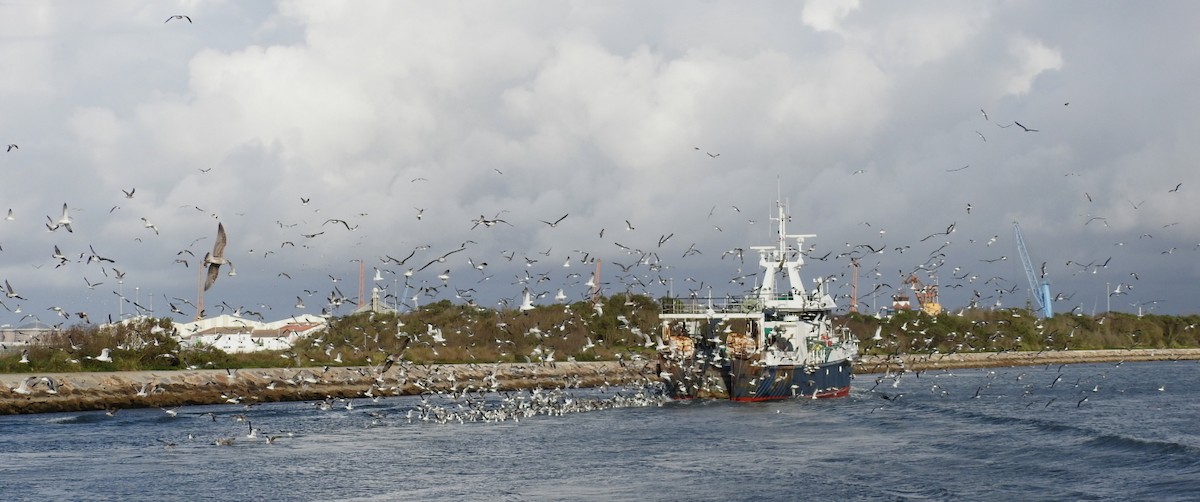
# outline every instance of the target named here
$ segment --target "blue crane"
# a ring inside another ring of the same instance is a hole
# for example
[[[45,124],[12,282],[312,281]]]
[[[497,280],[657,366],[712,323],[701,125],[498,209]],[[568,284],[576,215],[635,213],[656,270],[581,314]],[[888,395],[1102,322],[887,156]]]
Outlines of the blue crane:
[[[1028,252],[1024,243],[1020,227],[1018,222],[1013,222],[1018,251],[1028,279],[1030,291],[1036,302],[1039,308],[1038,312],[1041,318],[1049,318],[1053,316],[1049,284],[1043,277],[1039,285],[1038,279],[1036,275]]]

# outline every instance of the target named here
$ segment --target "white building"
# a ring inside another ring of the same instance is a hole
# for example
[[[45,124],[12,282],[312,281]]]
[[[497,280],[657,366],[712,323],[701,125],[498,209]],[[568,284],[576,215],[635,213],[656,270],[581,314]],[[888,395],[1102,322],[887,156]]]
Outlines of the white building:
[[[44,340],[50,335],[56,332],[57,328],[40,321],[34,321],[14,328],[7,324],[0,327],[0,344],[7,346],[18,346],[23,347],[35,342]]]
[[[181,344],[188,347],[211,346],[228,353],[245,353],[250,352],[287,350],[293,347],[295,342],[327,328],[329,322],[324,318],[313,315],[294,316],[287,319],[271,322],[261,322],[225,314],[219,316],[186,323],[174,323]]]

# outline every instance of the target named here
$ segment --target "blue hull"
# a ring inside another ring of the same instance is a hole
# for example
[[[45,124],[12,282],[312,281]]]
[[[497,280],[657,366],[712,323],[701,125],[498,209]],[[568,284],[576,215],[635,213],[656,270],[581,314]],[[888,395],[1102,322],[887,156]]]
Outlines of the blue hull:
[[[734,360],[730,368],[728,386],[731,401],[762,401],[803,397],[816,398],[843,397],[849,394],[852,369],[850,361],[833,362],[814,368],[806,368],[802,366],[756,366],[747,360]]]
[[[849,394],[851,382],[852,364],[848,361],[834,361],[815,368],[806,368],[802,366],[760,366],[747,359],[735,359],[730,364],[721,366],[683,361],[660,368],[660,375],[664,376],[668,395],[677,399],[728,399],[736,401],[767,401],[798,397],[819,398],[843,397]]]

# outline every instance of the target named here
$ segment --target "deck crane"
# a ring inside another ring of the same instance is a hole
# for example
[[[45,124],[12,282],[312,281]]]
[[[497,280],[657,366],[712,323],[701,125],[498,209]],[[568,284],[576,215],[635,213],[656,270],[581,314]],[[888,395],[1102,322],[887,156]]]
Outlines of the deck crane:
[[[1020,227],[1018,222],[1013,221],[1017,248],[1028,279],[1031,294],[1034,298],[1039,308],[1038,312],[1041,318],[1049,318],[1053,316],[1049,284],[1043,277],[1039,286],[1038,278],[1035,273],[1028,251],[1024,243]]]

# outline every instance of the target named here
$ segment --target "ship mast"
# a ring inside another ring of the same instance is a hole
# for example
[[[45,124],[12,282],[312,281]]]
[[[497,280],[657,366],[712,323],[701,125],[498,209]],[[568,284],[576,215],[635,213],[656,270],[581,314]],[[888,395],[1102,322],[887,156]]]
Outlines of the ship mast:
[[[778,222],[777,241],[776,246],[755,246],[750,248],[759,252],[760,258],[760,264],[764,269],[763,283],[758,292],[759,299],[764,301],[776,299],[776,275],[783,270],[787,276],[789,289],[788,293],[793,294],[805,291],[799,273],[799,269],[803,264],[802,251],[804,239],[810,237],[815,237],[815,234],[787,234],[786,223],[790,218],[786,213],[783,201],[777,201],[777,216],[770,218]],[[796,245],[795,249],[789,249],[787,241],[790,237],[796,239]]]

